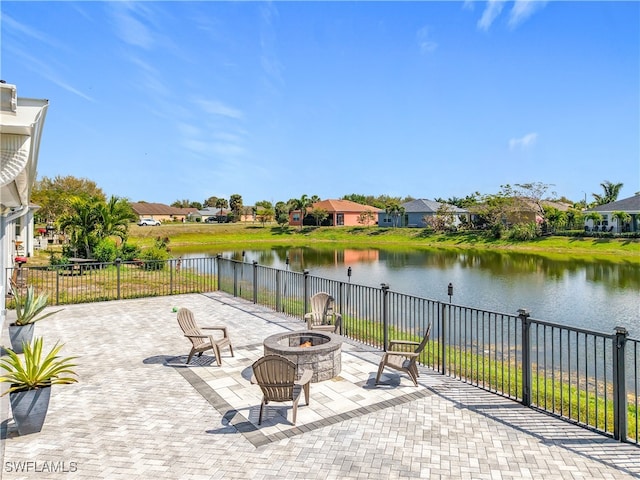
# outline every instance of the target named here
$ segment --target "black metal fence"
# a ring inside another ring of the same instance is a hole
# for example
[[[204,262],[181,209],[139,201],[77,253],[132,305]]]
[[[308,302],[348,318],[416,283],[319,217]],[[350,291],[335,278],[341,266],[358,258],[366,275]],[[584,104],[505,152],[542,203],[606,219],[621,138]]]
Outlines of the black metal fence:
[[[494,312],[421,298],[392,291],[388,285],[375,288],[313,276],[306,272],[292,272],[224,258],[213,257],[155,262],[120,262],[9,269],[8,274],[18,289],[28,285],[49,293],[53,304],[75,303],[220,290],[293,317],[302,318],[309,309],[309,299],[315,292],[326,291],[335,298],[338,311],[342,313],[342,334],[376,348],[384,349],[390,339],[421,339],[428,325],[432,324],[432,337],[420,360],[422,364],[444,374],[627,442],[640,444],[638,428],[640,359],[640,340],[629,338],[624,327],[608,334],[533,319],[525,309],[512,314]]]

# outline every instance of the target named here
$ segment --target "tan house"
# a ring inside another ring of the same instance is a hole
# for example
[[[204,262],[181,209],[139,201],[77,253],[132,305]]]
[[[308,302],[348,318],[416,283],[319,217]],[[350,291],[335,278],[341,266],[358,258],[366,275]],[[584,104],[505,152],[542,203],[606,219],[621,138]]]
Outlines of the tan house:
[[[159,203],[138,202],[134,202],[130,204],[139,219],[145,218],[149,218],[163,222],[178,222],[189,221],[192,215],[197,215],[198,210],[195,208],[182,208],[174,207]]]
[[[316,221],[311,214],[315,210],[324,210],[328,213],[328,217],[322,222],[323,226],[370,226],[378,224],[378,216],[381,210],[371,206],[359,204],[355,202],[347,200],[324,200],[319,202],[313,203],[311,207],[306,210],[304,217],[301,214],[300,210],[292,211],[289,215],[289,223],[291,226],[310,225],[316,225]]]

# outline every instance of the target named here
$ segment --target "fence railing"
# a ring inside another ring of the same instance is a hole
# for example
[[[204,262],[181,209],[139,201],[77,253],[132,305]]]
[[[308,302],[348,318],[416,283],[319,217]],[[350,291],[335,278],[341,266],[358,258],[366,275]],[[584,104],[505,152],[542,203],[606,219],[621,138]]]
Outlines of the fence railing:
[[[441,373],[621,440],[639,445],[639,412],[640,340],[630,339],[623,327],[609,334],[533,319],[524,308],[513,314],[494,312],[421,298],[392,291],[386,283],[377,288],[313,276],[306,272],[294,272],[219,257],[161,261],[97,263],[8,269],[7,276],[19,288],[29,285],[49,293],[52,304],[76,303],[153,296],[209,292],[217,289],[293,317],[302,318],[309,309],[309,299],[317,291],[326,291],[332,295],[342,316],[341,334],[375,348],[385,349],[390,339],[420,339],[429,324],[433,325],[431,339],[420,360],[421,364]]]

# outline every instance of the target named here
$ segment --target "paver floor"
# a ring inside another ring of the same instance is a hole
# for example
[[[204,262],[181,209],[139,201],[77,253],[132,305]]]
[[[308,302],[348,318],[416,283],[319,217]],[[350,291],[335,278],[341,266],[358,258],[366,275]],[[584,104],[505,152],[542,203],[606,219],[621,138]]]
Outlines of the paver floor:
[[[250,365],[262,355],[262,340],[273,333],[304,328],[303,322],[218,292],[204,295],[188,295],[74,305],[36,325],[36,331],[50,347],[58,340],[65,344],[64,355],[77,355],[79,384],[54,386],[48,415],[42,432],[21,437],[15,433],[6,395],[1,404],[4,431],[1,478],[162,479],[394,479],[407,478],[522,479],[611,479],[640,478],[640,449],[526,408],[517,403],[427,370],[421,371],[419,387],[398,372],[385,372],[382,385],[376,387],[373,382],[381,352],[352,342],[343,343],[342,370],[337,378],[311,385],[311,400],[308,406],[301,402],[296,426],[291,424],[291,404],[268,404],[262,426],[257,425],[261,395],[258,387],[249,383]],[[190,343],[182,336],[172,307],[192,308],[199,323],[228,325],[236,356],[223,349],[221,368],[209,354],[185,364]]]

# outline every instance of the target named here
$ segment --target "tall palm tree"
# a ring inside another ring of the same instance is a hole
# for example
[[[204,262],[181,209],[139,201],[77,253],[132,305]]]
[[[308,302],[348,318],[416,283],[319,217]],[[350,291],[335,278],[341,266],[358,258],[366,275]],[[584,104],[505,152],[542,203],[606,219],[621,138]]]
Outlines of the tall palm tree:
[[[614,202],[617,200],[620,191],[623,186],[623,183],[613,183],[609,181],[605,181],[600,184],[603,189],[603,196],[595,193],[592,194],[596,201],[596,205],[602,205]]]
[[[130,222],[135,221],[136,216],[127,200],[112,195],[106,203],[100,203],[96,205],[98,215],[100,219],[99,225],[96,225],[97,234],[99,238],[104,238],[112,236],[116,236],[124,242],[128,236],[128,229]]]
[[[301,212],[300,225],[300,229],[302,229],[303,225],[304,218],[307,212],[307,208],[311,206],[313,202],[311,197],[310,199],[305,193],[298,199],[293,199],[294,210],[298,210]]]
[[[215,207],[220,209],[219,215],[221,216],[223,211],[223,209],[228,208],[228,201],[225,199],[223,198],[219,198],[216,200]]]
[[[87,200],[79,197],[73,197],[70,203],[70,211],[62,215],[58,223],[61,231],[65,231],[70,233],[71,243],[78,247],[82,247],[87,258],[91,258],[92,254],[92,247],[97,242],[95,226],[100,224],[101,219],[97,209],[98,200],[94,199]]]

